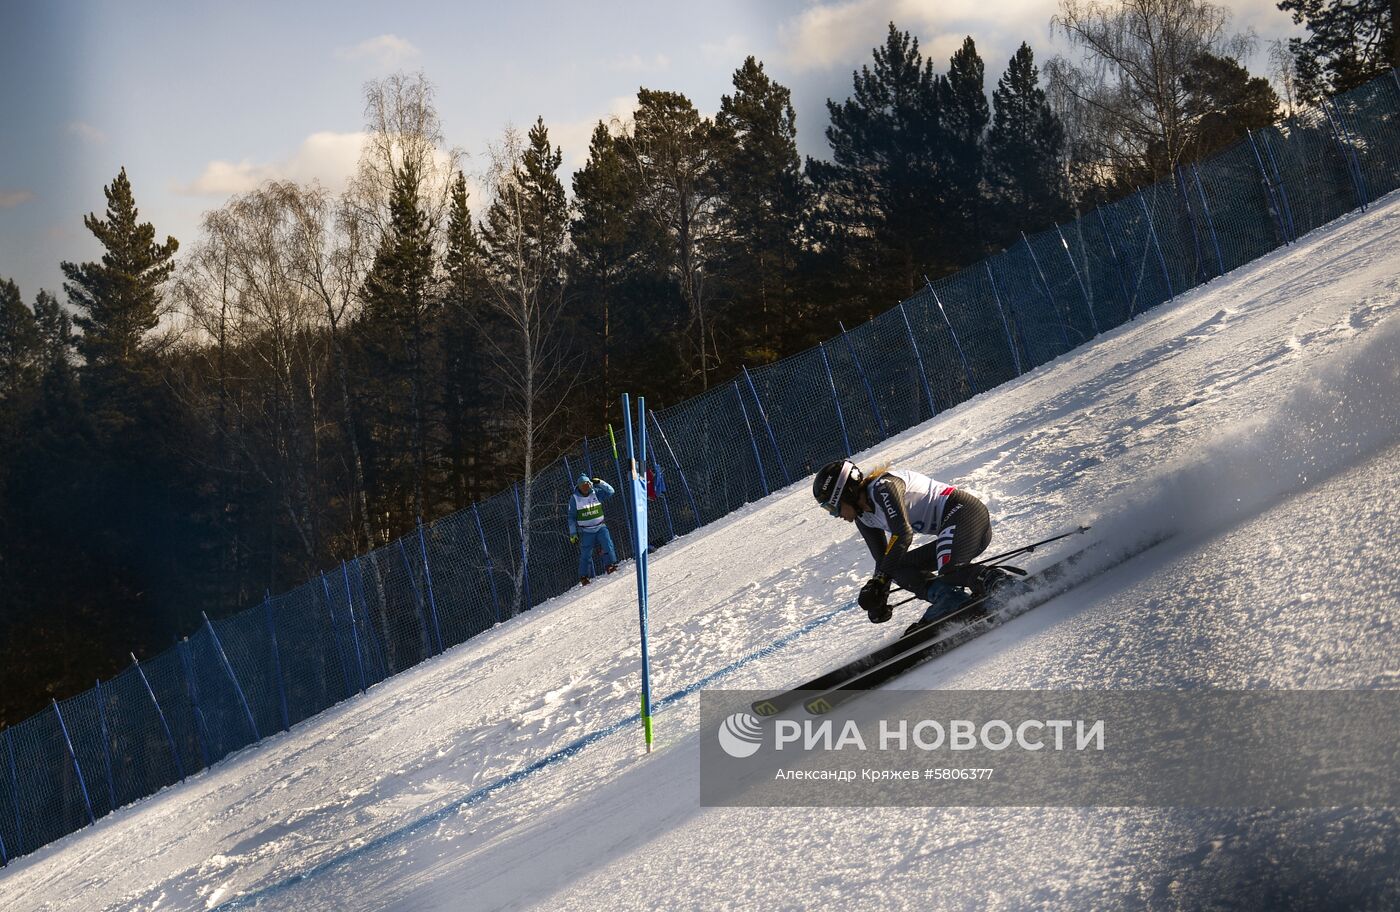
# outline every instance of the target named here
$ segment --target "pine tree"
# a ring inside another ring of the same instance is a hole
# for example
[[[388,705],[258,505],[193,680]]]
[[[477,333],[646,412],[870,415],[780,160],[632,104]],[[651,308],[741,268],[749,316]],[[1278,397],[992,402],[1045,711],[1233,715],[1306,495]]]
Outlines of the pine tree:
[[[633,129],[624,146],[630,164],[642,185],[641,209],[668,238],[675,285],[685,310],[684,327],[678,338],[677,357],[686,370],[691,389],[707,389],[713,372],[720,365],[716,341],[716,289],[707,274],[709,248],[715,229],[714,210],[717,192],[714,173],[717,162],[717,139],[713,121],[701,116],[691,101],[681,93],[643,89],[639,90]]]
[[[490,378],[503,403],[502,420],[515,477],[521,478],[520,509],[528,528],[533,515],[535,475],[547,452],[556,444],[557,421],[577,375],[577,363],[570,350],[572,340],[564,315],[564,267],[569,213],[564,189],[557,172],[562,162],[562,150],[551,146],[543,119],[537,119],[522,150],[510,135],[493,174],[493,198],[482,227],[482,241],[488,256],[489,291],[480,321],[481,333],[491,358]],[[527,565],[531,535],[525,536],[516,572],[513,613],[523,608],[524,584],[523,568]]]
[[[945,236],[939,214],[949,195],[938,84],[930,62],[923,59],[916,40],[890,23],[886,44],[874,50],[874,63],[853,74],[853,96],[842,103],[826,102],[831,121],[825,133],[832,150],[832,162],[808,160],[807,169],[818,195],[814,216],[817,242],[827,254],[828,277],[835,292],[863,306],[867,314],[882,310],[919,288],[924,273],[947,265]],[[829,251],[838,251],[841,259],[835,263]]]
[[[1032,49],[1023,42],[1011,59],[993,94],[994,117],[987,141],[987,175],[996,215],[989,240],[1000,246],[1009,246],[1022,230],[1032,232],[1065,218],[1069,214],[1068,191],[1064,168],[1065,133],[1040,86]]]
[[[470,210],[465,175],[459,171],[453,182],[449,207],[443,272],[441,325],[444,356],[444,392],[451,505],[458,510],[495,492],[499,488],[491,442],[496,436],[487,399],[487,383],[482,346],[476,327],[485,292],[485,253]]]
[[[1200,160],[1215,154],[1243,138],[1248,130],[1271,125],[1278,117],[1280,100],[1267,78],[1252,75],[1236,60],[1207,53],[1199,56],[1183,82],[1187,93],[1185,107],[1196,123],[1187,150],[1187,158]]]
[[[751,55],[733,75],[734,95],[724,95],[717,118],[719,158],[715,178],[720,194],[716,264],[725,280],[727,320],[739,360],[751,363],[773,360],[805,343],[812,332],[806,302],[796,289],[801,243],[801,222],[809,194],[797,150],[795,114],[789,89],[773,81]]]
[[[376,482],[372,487],[381,499],[381,514],[392,516],[380,531],[399,535],[424,514],[432,492],[429,468],[429,435],[435,405],[430,401],[428,375],[433,342],[431,334],[438,297],[433,293],[434,257],[431,226],[420,197],[422,178],[415,160],[407,159],[394,173],[388,223],[363,286],[364,310],[358,332],[365,389],[374,402],[369,458]]]
[[[2,431],[5,412],[33,382],[40,341],[39,330],[34,315],[23,302],[19,287],[11,280],[0,280],[0,431]]]
[[[985,67],[972,38],[968,36],[952,56],[947,76],[938,81],[942,96],[943,130],[946,141],[948,186],[949,193],[941,216],[946,219],[955,265],[961,266],[973,261],[984,251],[983,208],[982,189],[984,178],[983,142],[990,115],[984,89]]]
[[[172,236],[157,246],[153,225],[138,222],[138,212],[124,167],[104,192],[108,202],[105,219],[89,213],[83,223],[105,248],[100,262],[63,263],[64,287],[73,306],[80,312],[73,322],[82,330],[77,349],[84,359],[83,383],[100,428],[112,431],[132,421],[141,410],[150,387],[155,384],[153,359],[143,345],[146,335],[158,325],[162,298],[161,286],[170,276],[178,243]]]
[[[1392,68],[1400,67],[1400,7],[1395,0],[1280,0],[1278,8],[1292,14],[1293,22],[1304,26],[1311,33],[1305,38],[1291,38],[1288,43],[1296,61],[1299,95],[1304,102],[1315,103],[1325,96],[1342,92],[1362,84]]]
[[[671,271],[674,255],[661,228],[642,207],[642,190],[622,140],[600,121],[592,134],[588,160],[573,177],[574,203],[571,227],[572,252],[569,273],[585,363],[585,383],[598,394],[583,403],[584,413],[575,416],[579,433],[594,433],[602,422],[613,420],[618,396],[623,389],[653,398],[664,390],[674,391],[682,379],[674,353],[682,311]]]

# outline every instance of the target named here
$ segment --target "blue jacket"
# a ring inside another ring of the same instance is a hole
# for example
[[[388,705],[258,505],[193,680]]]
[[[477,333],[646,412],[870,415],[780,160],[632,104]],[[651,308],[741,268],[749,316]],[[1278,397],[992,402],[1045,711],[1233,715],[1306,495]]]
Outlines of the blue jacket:
[[[574,535],[578,534],[580,520],[587,522],[591,519],[598,520],[593,526],[601,525],[602,517],[601,502],[612,496],[616,492],[606,481],[598,480],[592,487],[591,495],[596,496],[599,502],[595,516],[586,515],[589,511],[579,509],[578,499],[582,497],[576,486],[571,492],[566,505],[566,512],[569,534]]]

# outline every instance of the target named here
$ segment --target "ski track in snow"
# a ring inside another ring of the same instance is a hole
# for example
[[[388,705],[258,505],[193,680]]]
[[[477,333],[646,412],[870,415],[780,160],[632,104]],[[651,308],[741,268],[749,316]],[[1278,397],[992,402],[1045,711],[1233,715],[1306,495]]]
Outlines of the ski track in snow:
[[[631,727],[468,805],[461,798],[636,712],[639,655],[632,574],[623,573],[556,599],[145,801],[0,870],[0,907],[6,910],[213,909],[246,902],[259,909],[616,908],[993,908],[1392,907],[1400,904],[1400,827],[1396,812],[1000,809],[707,809],[699,807],[695,699],[680,700],[657,715],[658,753],[643,758]],[[1177,532],[1170,542],[912,672],[892,685],[899,688],[1400,687],[1397,484],[1400,472],[1400,196],[1393,194],[1364,214],[1354,214],[1110,332],[1090,344],[860,455],[863,464],[889,460],[970,488],[989,501],[997,531],[992,550],[1053,534],[1085,517],[1102,537]],[[653,694],[675,692],[855,598],[870,561],[853,529],[812,508],[807,478],[659,551],[652,560]],[[849,610],[770,656],[743,666],[716,686],[774,690],[810,676],[890,635]]]

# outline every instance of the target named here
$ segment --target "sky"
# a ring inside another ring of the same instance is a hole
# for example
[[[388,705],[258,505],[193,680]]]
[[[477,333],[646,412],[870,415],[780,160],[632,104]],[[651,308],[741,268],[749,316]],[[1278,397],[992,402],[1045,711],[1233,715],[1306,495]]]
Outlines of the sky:
[[[849,97],[852,71],[869,62],[890,21],[913,34],[941,69],[966,34],[973,36],[986,63],[989,93],[1018,44],[1028,41],[1040,61],[1063,48],[1052,41],[1050,23],[1058,0],[712,0],[702,4],[669,2],[442,2],[156,3],[148,1],[0,0],[0,277],[15,279],[28,302],[41,287],[61,294],[61,262],[95,259],[101,249],[83,226],[84,214],[104,211],[103,187],[125,166],[143,219],[189,246],[197,239],[201,214],[270,178],[293,179],[339,189],[354,170],[364,130],[364,84],[397,71],[423,72],[433,84],[447,143],[463,150],[468,175],[486,170],[489,149],[509,126],[527,128],[539,115],[564,153],[563,180],[583,164],[594,123],[630,113],[638,87],[684,92],[704,114],[713,114],[747,54],[757,56],[771,77],[792,90],[802,155],[825,158],[826,100]],[[1297,31],[1271,0],[1231,0],[1234,29],[1252,28],[1265,41]],[[1251,68],[1264,70],[1262,51]]]

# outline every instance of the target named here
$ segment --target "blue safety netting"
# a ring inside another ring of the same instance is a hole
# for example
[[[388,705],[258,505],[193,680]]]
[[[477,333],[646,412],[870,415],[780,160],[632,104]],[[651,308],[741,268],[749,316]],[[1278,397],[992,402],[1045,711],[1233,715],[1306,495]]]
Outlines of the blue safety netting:
[[[649,544],[656,548],[808,475],[829,460],[862,450],[1057,357],[1154,306],[1259,257],[1400,186],[1400,75],[1392,73],[1247,137],[1207,161],[1180,167],[1167,179],[1022,240],[982,262],[931,282],[898,306],[809,350],[748,371],[687,401],[648,414],[648,469],[652,475]],[[0,733],[0,862],[25,854],[456,645],[577,584],[578,554],[566,535],[565,504],[578,474],[601,477],[622,492],[625,472],[608,437],[586,439],[531,479],[337,567],[228,618],[207,622],[171,649]],[[609,520],[619,560],[633,557],[626,497],[609,501]]]

